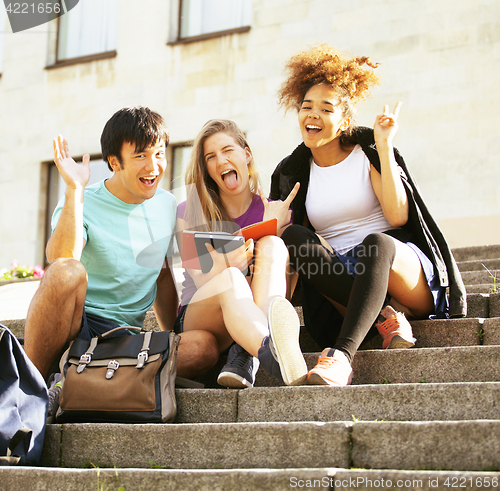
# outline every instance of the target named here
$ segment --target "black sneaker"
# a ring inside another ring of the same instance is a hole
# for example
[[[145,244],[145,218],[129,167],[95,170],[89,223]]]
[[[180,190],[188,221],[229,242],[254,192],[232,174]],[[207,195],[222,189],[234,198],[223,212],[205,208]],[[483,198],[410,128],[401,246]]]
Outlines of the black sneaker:
[[[251,355],[239,345],[235,343],[229,349],[227,362],[218,376],[217,383],[222,386],[233,388],[253,388],[256,373],[259,367],[259,361]]]

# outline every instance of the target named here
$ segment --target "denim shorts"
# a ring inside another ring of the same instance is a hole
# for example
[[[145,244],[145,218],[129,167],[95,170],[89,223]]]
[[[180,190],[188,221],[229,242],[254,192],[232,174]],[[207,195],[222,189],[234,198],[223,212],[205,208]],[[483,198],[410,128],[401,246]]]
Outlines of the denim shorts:
[[[112,321],[96,316],[86,313],[84,309],[81,330],[77,338],[85,339],[90,342],[93,337],[97,337],[121,325]],[[122,330],[110,336],[133,334],[128,330]]]
[[[190,303],[184,304],[186,305],[181,306],[178,312],[178,315],[174,323],[174,325],[173,329],[176,334],[181,334],[183,331],[183,325],[186,311],[189,304]]]

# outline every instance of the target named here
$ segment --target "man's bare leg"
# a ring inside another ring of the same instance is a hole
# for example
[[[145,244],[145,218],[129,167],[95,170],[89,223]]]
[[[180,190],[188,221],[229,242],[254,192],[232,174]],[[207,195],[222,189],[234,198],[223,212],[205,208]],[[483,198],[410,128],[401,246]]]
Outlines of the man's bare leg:
[[[48,267],[39,287],[30,304],[26,320],[25,331],[25,350],[28,356],[46,379],[50,367],[62,350],[66,342],[76,338],[80,330],[87,287],[87,273],[82,263],[74,259],[57,259]]]
[[[219,356],[218,344],[214,335],[206,331],[196,330],[181,333],[181,341],[179,345],[177,360],[177,376],[190,379],[202,375],[212,368],[217,363]]]

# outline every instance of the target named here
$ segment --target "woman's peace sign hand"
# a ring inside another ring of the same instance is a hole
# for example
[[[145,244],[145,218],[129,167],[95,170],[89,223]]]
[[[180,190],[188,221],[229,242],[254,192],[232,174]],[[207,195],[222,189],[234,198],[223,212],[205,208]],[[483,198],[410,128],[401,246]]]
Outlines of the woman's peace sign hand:
[[[291,211],[289,208],[291,203],[297,194],[300,186],[300,182],[297,182],[287,198],[283,201],[279,200],[275,201],[268,201],[260,188],[258,191],[264,205],[264,214],[263,221],[275,218],[277,219],[277,225],[278,235],[282,228],[288,225],[291,219]]]
[[[398,129],[397,119],[401,108],[402,102],[398,102],[393,113],[389,113],[389,106],[385,104],[383,114],[377,115],[374,126],[374,136],[377,147],[380,145],[387,144],[392,145],[392,141]]]

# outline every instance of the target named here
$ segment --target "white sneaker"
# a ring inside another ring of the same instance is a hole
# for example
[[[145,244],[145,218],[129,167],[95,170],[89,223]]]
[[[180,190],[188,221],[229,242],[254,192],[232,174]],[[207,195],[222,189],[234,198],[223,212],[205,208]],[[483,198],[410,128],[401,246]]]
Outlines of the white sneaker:
[[[271,302],[269,308],[268,319],[270,334],[270,338],[269,347],[274,357],[279,364],[280,370],[283,380],[286,385],[303,385],[305,381],[307,373],[307,367],[299,345],[300,321],[294,308],[290,302],[282,297],[275,297]]]

